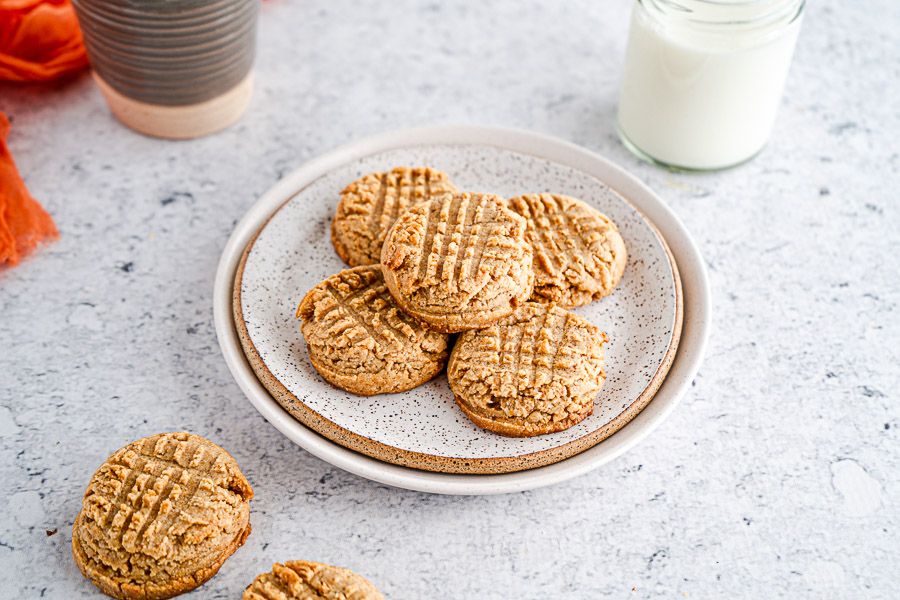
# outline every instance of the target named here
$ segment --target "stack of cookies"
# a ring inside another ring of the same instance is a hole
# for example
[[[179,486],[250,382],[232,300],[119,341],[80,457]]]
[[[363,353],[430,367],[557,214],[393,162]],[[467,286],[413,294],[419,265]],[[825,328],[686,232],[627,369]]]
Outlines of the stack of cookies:
[[[332,226],[332,239],[338,255],[351,267],[328,278],[308,292],[296,310],[314,368],[330,383],[353,393],[367,395],[407,391],[432,379],[447,367],[448,381],[460,408],[477,426],[509,436],[530,436],[565,430],[588,416],[605,379],[604,346],[608,338],[598,327],[567,310],[599,299],[611,293],[623,275],[627,254],[623,240],[612,220],[578,199],[555,194],[530,194],[507,199],[492,194],[460,192],[444,173],[430,168],[398,167],[388,172],[367,174],[343,189]]]

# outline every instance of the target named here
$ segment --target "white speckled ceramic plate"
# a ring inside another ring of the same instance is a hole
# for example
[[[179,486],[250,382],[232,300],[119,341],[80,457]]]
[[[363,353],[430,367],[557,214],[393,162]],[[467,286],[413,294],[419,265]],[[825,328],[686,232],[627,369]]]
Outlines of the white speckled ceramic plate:
[[[651,402],[648,409],[657,416],[635,421],[654,424],[670,410],[684,386],[684,375],[693,376],[705,341],[708,318],[705,271],[693,244],[673,215],[644,186],[608,162],[570,144],[524,132],[474,127],[442,127],[391,133],[348,146],[308,163],[269,192],[237,227],[222,258],[216,284],[216,321],[222,347],[233,373],[256,406],[282,431],[321,457],[354,472],[395,485],[451,493],[489,493],[532,487],[568,476],[621,452],[623,443],[643,437],[640,431],[595,445],[628,422],[649,401],[675,355],[682,305],[678,272],[662,237],[642,214],[650,208],[664,218],[669,229],[680,236],[676,247],[687,248],[688,269],[698,280],[703,309],[690,342],[690,357],[665,403]],[[456,408],[444,377],[406,394],[360,398],[328,386],[310,367],[294,315],[296,304],[308,288],[344,266],[331,249],[328,226],[341,188],[362,173],[399,164],[428,164],[447,171],[459,187],[508,195],[530,191],[550,191],[578,196],[611,216],[619,225],[631,253],[624,280],[613,296],[576,311],[606,329],[612,339],[607,352],[609,378],[591,417],[566,432],[526,439],[506,438],[475,428]],[[446,475],[387,464],[340,448],[293,421],[290,413],[338,443],[386,461],[440,471],[498,473],[539,466],[526,472],[500,475]],[[241,355],[240,334],[244,335],[250,361]],[[252,364],[265,387],[253,375]],[[237,327],[228,317],[237,315]]]
[[[515,151],[481,144],[415,145],[377,153],[334,167],[297,191],[261,229],[247,249],[235,282],[235,318],[243,347],[258,377],[276,399],[302,423],[344,446],[388,462],[443,472],[492,473],[515,471],[557,462],[596,444],[630,420],[652,397],[670,366],[681,331],[680,280],[665,244],[654,227],[631,205],[599,179],[565,165]],[[296,306],[309,289],[346,266],[337,256],[330,241],[330,226],[341,189],[367,172],[388,170],[395,165],[426,165],[444,170],[459,189],[494,193],[506,197],[529,192],[553,192],[578,197],[613,218],[624,239],[630,256],[622,280],[611,296],[575,310],[607,332],[610,340],[606,352],[607,381],[595,401],[593,414],[566,431],[528,438],[509,438],[477,427],[461,413],[444,376],[408,392],[364,398],[330,386],[312,367],[295,316]]]

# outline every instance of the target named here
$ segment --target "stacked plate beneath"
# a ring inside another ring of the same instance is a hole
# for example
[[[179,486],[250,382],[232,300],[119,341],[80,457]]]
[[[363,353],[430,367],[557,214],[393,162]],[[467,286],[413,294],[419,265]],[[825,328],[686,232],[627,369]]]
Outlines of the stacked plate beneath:
[[[359,475],[400,487],[442,493],[496,493],[532,488],[569,478],[612,459],[642,438],[671,411],[697,370],[708,331],[709,309],[705,269],[695,246],[679,221],[652,192],[624,171],[599,157],[567,143],[524,132],[474,127],[442,127],[389,133],[352,144],[307,163],[265,195],[238,225],[223,255],[216,280],[216,324],[223,353],[238,382],[261,413],[290,438],[319,457]],[[460,189],[510,195],[532,192],[555,192],[580,198],[610,216],[618,225],[630,252],[624,279],[612,296],[575,310],[608,332],[607,383],[597,399],[593,415],[565,432],[531,438],[508,438],[477,428],[461,414],[443,376],[409,393],[362,398],[331,387],[311,367],[293,312],[307,289],[344,266],[331,247],[330,224],[341,188],[362,174],[399,165],[427,165],[446,171]]]

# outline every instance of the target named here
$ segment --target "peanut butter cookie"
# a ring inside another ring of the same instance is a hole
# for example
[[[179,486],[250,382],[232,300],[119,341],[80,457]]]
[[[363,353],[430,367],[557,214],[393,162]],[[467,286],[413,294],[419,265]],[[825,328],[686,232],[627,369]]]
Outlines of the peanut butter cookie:
[[[433,198],[457,192],[445,173],[426,167],[397,167],[389,171],[368,174],[348,185],[343,191],[332,224],[332,241],[338,255],[350,266],[375,264],[379,262],[382,247],[386,233],[401,212],[410,206]]]
[[[399,309],[387,288],[379,264],[344,270],[328,278],[309,291],[298,307],[296,316],[302,320],[301,329],[308,345],[310,360],[318,372],[333,385],[357,394],[366,395],[406,391],[431,379],[443,370],[448,354],[448,336],[431,330]]]
[[[509,207],[527,220],[526,238],[533,248],[534,255],[533,264],[535,275],[534,300],[554,303],[570,308],[586,304],[610,294],[622,277],[627,258],[625,244],[616,226],[608,217],[581,201],[567,196],[551,194],[528,194],[509,199]]]
[[[384,600],[383,595],[366,579],[347,569],[314,562],[298,561],[289,561],[283,564],[274,564],[271,572],[261,574],[247,587],[242,596],[243,600]]]
[[[595,326],[571,312],[552,305],[527,302],[506,318],[485,329],[465,332],[459,336],[448,365],[448,379],[457,403],[466,415],[478,426],[504,435],[520,437],[539,435],[564,430],[576,424],[592,413],[595,399],[605,380],[604,347],[608,337]]]
[[[460,193],[413,206],[401,215],[388,233],[382,252],[382,266],[387,287],[402,309],[440,331],[449,333],[484,327],[511,313],[531,296],[533,288],[532,249],[525,239],[526,221],[510,210],[500,197],[488,194]]]
[[[138,440],[113,453],[91,478],[73,527],[72,545],[75,561],[84,575],[105,593],[115,598],[148,600],[169,598],[196,588],[212,577],[231,554],[242,545],[250,532],[249,504],[254,492],[231,455],[213,442],[193,434],[181,432],[159,434]]]

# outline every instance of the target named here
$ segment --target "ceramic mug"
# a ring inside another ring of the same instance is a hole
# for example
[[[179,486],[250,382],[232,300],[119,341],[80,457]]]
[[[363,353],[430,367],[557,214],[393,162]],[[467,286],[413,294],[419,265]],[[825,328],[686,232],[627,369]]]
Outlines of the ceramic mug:
[[[73,0],[95,78],[113,113],[120,121],[140,132],[159,137],[180,139],[197,137],[218,131],[234,123],[246,109],[252,92],[252,66],[255,55],[256,29],[259,0]]]

